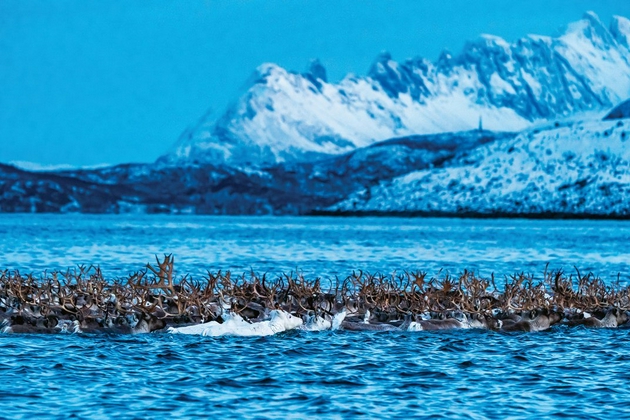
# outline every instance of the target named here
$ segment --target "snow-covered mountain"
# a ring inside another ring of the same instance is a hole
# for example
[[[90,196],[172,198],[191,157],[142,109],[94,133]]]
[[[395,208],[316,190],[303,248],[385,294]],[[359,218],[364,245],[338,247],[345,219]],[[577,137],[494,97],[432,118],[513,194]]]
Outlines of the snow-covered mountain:
[[[328,83],[323,65],[313,60],[307,73],[297,74],[271,64],[260,66],[245,94],[217,119],[206,116],[184,134],[174,148],[155,164],[130,164],[108,167],[56,170],[0,164],[0,212],[154,212],[216,214],[411,213],[420,214],[591,217],[630,217],[630,27],[630,20],[616,16],[606,29],[594,14],[588,13],[557,39],[530,35],[511,44],[487,34],[468,44],[456,58],[445,53],[434,63],[419,58],[397,63],[385,52],[377,58],[366,77],[349,76],[338,83]]]
[[[350,194],[388,179],[441,164],[482,145],[512,139],[516,134],[474,130],[465,132],[418,135],[387,140],[338,156],[331,156],[315,161],[278,164],[261,170],[242,170],[224,165],[200,165],[166,166],[147,164],[128,164],[111,167],[45,172],[31,172],[0,164],[0,212],[94,212],[117,213],[122,212],[224,214],[306,214],[318,209],[324,209],[347,198]]]
[[[388,53],[380,54],[365,77],[350,75],[338,83],[328,83],[322,64],[315,60],[306,73],[300,74],[288,71],[273,64],[264,64],[257,69],[245,94],[217,118],[205,117],[195,126],[185,132],[171,151],[158,160],[165,165],[224,163],[239,167],[262,167],[282,162],[306,161],[326,155],[338,155],[390,138],[409,135],[469,130],[477,127],[481,119],[484,127],[493,130],[516,131],[529,127],[532,123],[570,116],[584,112],[604,110],[630,96],[630,20],[616,16],[607,29],[594,13],[586,13],[583,19],[570,25],[564,34],[558,38],[530,35],[510,44],[498,37],[485,35],[467,44],[458,56],[443,53],[436,62],[418,58],[396,63]]]
[[[150,212],[220,214],[397,213],[506,216],[619,217],[630,218],[630,146],[630,119],[623,116],[612,119],[590,119],[550,123],[516,133],[482,130],[401,137],[380,142],[339,155],[306,162],[287,162],[260,169],[240,169],[224,165],[209,164],[173,166],[146,164],[132,164],[101,168],[46,172],[30,172],[0,164],[0,212]]]
[[[630,142],[630,119],[599,120],[554,124],[549,127],[527,130],[511,140],[484,145],[447,162],[439,168],[414,171],[352,194],[349,198],[331,208],[335,211],[366,212],[413,212],[418,213],[540,215],[549,214],[630,216]]]

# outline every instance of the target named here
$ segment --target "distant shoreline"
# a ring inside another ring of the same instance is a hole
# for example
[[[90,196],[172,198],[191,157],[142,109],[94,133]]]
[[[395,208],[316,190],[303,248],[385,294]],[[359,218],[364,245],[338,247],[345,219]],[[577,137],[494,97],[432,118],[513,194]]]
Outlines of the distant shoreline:
[[[519,213],[497,212],[488,213],[472,212],[414,211],[339,211],[313,210],[303,213],[292,214],[288,213],[270,214],[233,214],[227,213],[223,214],[184,212],[152,211],[144,212],[9,212],[0,211],[0,215],[88,215],[93,216],[104,215],[149,215],[197,216],[258,217],[298,217],[302,218],[319,217],[344,218],[366,218],[370,217],[381,218],[441,218],[470,219],[512,219],[535,220],[610,220],[625,221],[630,220],[630,214],[609,214],[548,212],[538,213]]]
[[[630,214],[606,214],[584,213],[545,212],[539,213],[520,213],[498,212],[485,213],[475,212],[414,211],[338,211],[314,210],[303,215],[306,216],[357,217],[389,217],[412,218],[448,218],[471,219],[518,219],[541,220],[630,220]]]

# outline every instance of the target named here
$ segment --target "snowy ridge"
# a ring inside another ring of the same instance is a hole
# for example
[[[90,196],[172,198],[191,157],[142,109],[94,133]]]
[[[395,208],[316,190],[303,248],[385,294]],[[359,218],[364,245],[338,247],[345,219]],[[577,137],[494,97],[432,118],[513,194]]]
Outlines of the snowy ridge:
[[[539,214],[630,215],[630,203],[626,198],[630,192],[630,119],[606,121],[590,121],[556,124],[546,129],[525,131],[512,140],[485,145],[463,155],[440,168],[416,171],[361,191],[331,208],[335,211],[503,214]]]
[[[482,119],[484,128],[500,131],[519,131],[538,121],[570,116],[580,112],[601,111],[630,96],[630,22],[624,17],[615,17],[608,30],[593,13],[586,13],[583,19],[570,25],[565,34],[558,38],[530,35],[510,44],[498,37],[487,35],[467,44],[459,56],[453,57],[445,51],[435,63],[419,58],[396,63],[388,53],[380,54],[365,77],[348,76],[339,83],[327,83],[325,68],[315,60],[305,74],[289,72],[273,64],[264,64],[257,69],[246,93],[217,118],[206,117],[195,127],[185,132],[171,151],[158,161],[167,165],[223,163],[239,167],[272,165],[283,162],[307,161],[326,155],[337,155],[393,137],[475,129]]]

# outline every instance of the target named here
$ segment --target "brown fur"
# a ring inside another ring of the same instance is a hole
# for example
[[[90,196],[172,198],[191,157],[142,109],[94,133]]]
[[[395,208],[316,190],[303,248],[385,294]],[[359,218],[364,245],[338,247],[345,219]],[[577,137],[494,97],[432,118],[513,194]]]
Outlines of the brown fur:
[[[584,326],[588,328],[616,328],[620,325],[625,324],[628,320],[627,313],[617,308],[613,308],[608,310],[603,318],[599,319],[594,316],[588,318],[576,319],[569,322],[569,326]]]
[[[393,325],[385,323],[376,323],[350,322],[344,320],[341,324],[340,328],[344,330],[353,331],[392,331],[400,329]]]
[[[421,325],[423,330],[429,331],[434,330],[439,330],[460,329],[465,327],[461,322],[451,318],[452,319],[436,319],[417,321]]]
[[[512,325],[504,326],[500,330],[507,331],[528,331],[526,332],[543,331],[562,320],[562,315],[554,311],[540,310],[542,311],[532,311],[523,315],[522,319]]]

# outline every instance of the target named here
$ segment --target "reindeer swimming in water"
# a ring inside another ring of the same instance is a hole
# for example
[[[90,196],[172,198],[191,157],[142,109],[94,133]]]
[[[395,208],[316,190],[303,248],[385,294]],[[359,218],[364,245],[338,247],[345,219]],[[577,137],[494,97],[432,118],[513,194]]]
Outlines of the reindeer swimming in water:
[[[555,311],[550,311],[546,309],[527,311],[526,310],[520,320],[512,324],[503,325],[501,328],[502,331],[525,331],[529,332],[542,331],[549,329],[553,325],[561,321],[563,317],[561,314]]]
[[[628,320],[628,316],[626,312],[621,310],[618,308],[610,308],[602,319],[599,319],[593,316],[572,320],[567,323],[571,326],[584,326],[590,328],[616,328],[621,325],[625,324]]]

